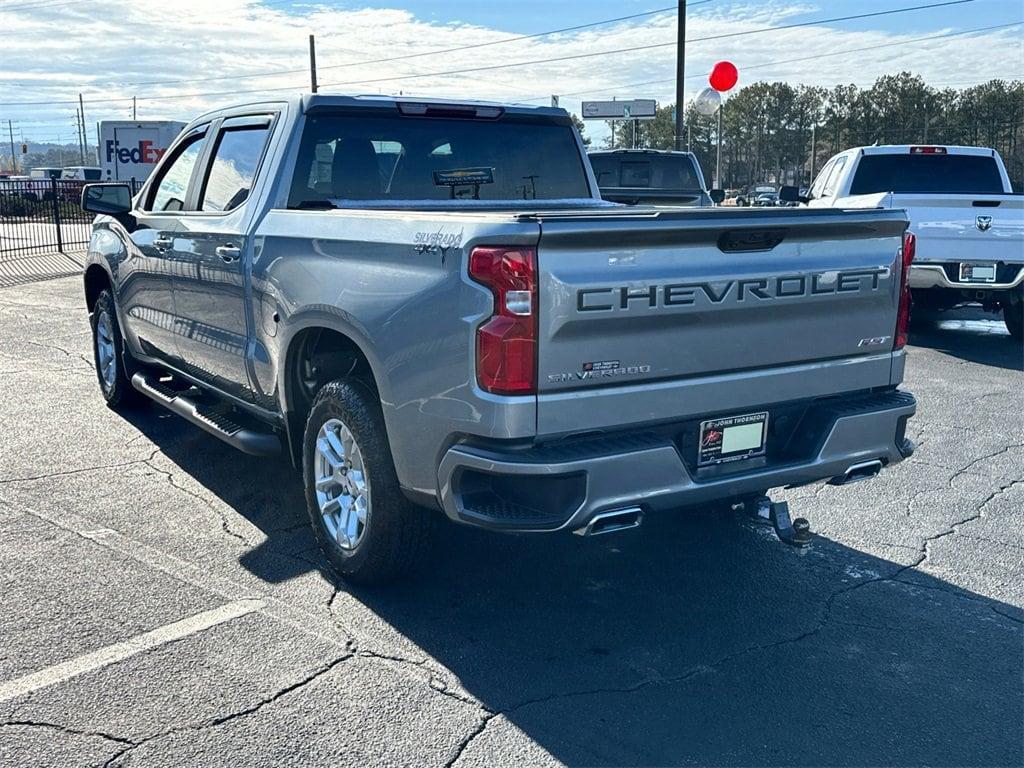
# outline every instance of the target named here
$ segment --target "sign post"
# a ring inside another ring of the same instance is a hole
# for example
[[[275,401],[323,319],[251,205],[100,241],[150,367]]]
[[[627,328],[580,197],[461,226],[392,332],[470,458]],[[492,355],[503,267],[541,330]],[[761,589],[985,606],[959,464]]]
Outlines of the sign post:
[[[598,119],[612,122],[621,120],[631,121],[633,125],[632,140],[633,148],[636,148],[640,120],[654,120],[657,115],[657,101],[652,99],[631,99],[627,100],[595,101],[582,101],[582,115],[584,120],[591,119]],[[614,129],[612,139],[614,148]]]

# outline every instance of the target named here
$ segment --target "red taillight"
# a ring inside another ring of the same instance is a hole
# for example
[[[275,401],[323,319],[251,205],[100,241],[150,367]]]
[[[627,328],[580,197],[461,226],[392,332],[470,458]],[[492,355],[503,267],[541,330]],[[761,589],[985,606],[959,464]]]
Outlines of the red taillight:
[[[481,388],[495,394],[528,394],[536,392],[537,293],[535,249],[527,247],[477,247],[471,251],[469,259],[469,274],[472,279],[490,288],[494,296],[494,314],[477,329],[476,360],[477,380]]]
[[[902,264],[900,292],[897,320],[894,342],[894,350],[903,349],[907,342],[910,322],[911,308],[911,295],[909,287],[909,275],[916,248],[916,236],[910,232],[905,232],[903,240],[903,245],[900,252]]]

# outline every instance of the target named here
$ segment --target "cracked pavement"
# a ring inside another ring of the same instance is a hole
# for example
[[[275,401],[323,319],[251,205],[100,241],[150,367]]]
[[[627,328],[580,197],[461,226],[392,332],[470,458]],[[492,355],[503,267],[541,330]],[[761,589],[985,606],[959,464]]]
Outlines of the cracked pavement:
[[[0,691],[2,685],[235,601],[259,598],[260,609],[17,695],[0,696],[0,766],[45,766],[538,765],[1023,765],[1024,759],[1024,356],[994,320],[967,310],[913,334],[906,384],[920,402],[908,431],[919,447],[914,457],[870,482],[843,487],[813,486],[776,493],[813,524],[815,541],[803,552],[780,545],[770,531],[733,514],[697,511],[649,517],[641,529],[610,537],[507,537],[445,525],[433,562],[410,583],[387,589],[355,589],[333,580],[308,531],[298,476],[282,462],[244,456],[154,405],[121,417],[105,408],[97,391],[79,279],[69,278],[0,289],[0,399],[4,428],[0,463]]]

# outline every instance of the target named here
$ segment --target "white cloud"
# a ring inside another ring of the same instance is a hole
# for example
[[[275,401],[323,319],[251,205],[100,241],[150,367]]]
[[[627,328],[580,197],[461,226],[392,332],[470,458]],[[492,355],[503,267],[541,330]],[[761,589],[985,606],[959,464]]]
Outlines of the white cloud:
[[[321,90],[354,93],[404,93],[502,100],[546,99],[548,94],[586,93],[585,98],[648,96],[663,102],[674,99],[674,47],[443,76],[430,73],[548,59],[675,41],[675,15],[661,15],[569,33],[447,53],[443,49],[515,37],[510,32],[460,22],[442,23],[421,19],[399,9],[333,9],[315,5],[286,7],[280,0],[177,0],[173,5],[95,0],[0,14],[5,29],[0,62],[0,117],[13,119],[30,140],[73,134],[75,104],[58,103],[85,94],[87,121],[130,116],[131,96],[138,96],[139,118],[188,118],[215,106],[259,96],[244,92],[270,88],[273,95],[308,89],[307,34],[316,33]],[[742,84],[764,79],[827,85],[846,83],[868,84],[879,75],[909,68],[935,84],[966,85],[993,77],[1024,75],[1020,28],[900,45],[859,54],[831,55],[836,51],[882,45],[940,33],[934,26],[916,27],[911,13],[905,15],[902,34],[813,26],[689,44],[687,51],[688,95],[700,89],[713,62],[727,57],[739,66]],[[722,4],[693,7],[686,28],[691,39],[777,26],[799,14],[844,15],[833,2],[812,6],[790,2]],[[352,63],[433,51],[430,56],[373,64]],[[578,112],[580,95],[564,98],[561,105]],[[665,81],[624,91],[615,86],[646,81]],[[40,105],[3,107],[3,103],[42,101]],[[809,61],[760,66],[799,57]],[[292,69],[290,74],[243,76]]]

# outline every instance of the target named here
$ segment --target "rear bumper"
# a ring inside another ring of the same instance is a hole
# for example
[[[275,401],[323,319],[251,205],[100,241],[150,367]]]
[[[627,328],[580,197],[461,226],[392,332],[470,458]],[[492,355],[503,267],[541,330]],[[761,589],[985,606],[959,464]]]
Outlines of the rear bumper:
[[[1001,268],[1001,278],[996,282],[991,283],[975,282],[960,282],[950,278],[950,268],[957,266],[952,263],[937,263],[933,264],[921,263],[912,264],[909,280],[910,287],[914,289],[943,288],[977,291],[1004,290],[1013,289],[1024,284],[1024,265],[1006,265]]]
[[[758,466],[698,470],[683,457],[683,443],[672,437],[672,425],[655,431],[626,433],[558,442],[517,451],[458,444],[447,451],[438,469],[443,509],[452,520],[492,529],[525,532],[540,532],[581,528],[601,512],[635,506],[650,511],[696,505],[738,497],[776,487],[802,485],[841,476],[852,466],[877,460],[886,466],[900,462],[913,448],[904,436],[906,421],[916,411],[916,402],[910,393],[893,391],[834,399],[813,404],[803,411],[787,442],[799,446],[797,452],[765,460]]]

